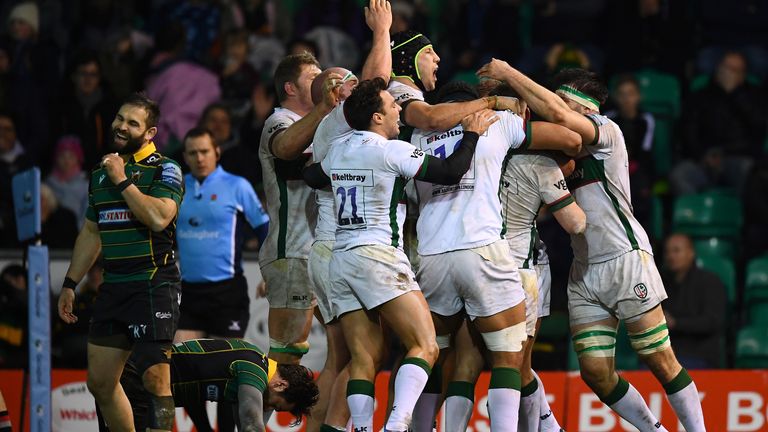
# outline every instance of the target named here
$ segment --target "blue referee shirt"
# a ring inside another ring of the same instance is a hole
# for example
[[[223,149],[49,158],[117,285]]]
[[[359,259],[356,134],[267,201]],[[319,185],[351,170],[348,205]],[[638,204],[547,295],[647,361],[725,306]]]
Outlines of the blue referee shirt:
[[[242,250],[244,241],[243,224],[247,221],[254,229],[268,223],[269,219],[251,185],[244,178],[228,173],[219,166],[201,183],[190,174],[185,175],[185,195],[179,210],[176,234],[178,245],[182,281],[196,283],[221,281],[242,274]]]

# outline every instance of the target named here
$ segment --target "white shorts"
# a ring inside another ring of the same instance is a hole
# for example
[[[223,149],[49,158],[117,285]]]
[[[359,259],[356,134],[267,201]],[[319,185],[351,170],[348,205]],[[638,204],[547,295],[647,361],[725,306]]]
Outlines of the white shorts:
[[[525,292],[526,320],[526,334],[530,337],[535,336],[536,324],[538,317],[540,292],[539,294],[538,276],[535,268],[533,269],[529,269],[519,268],[518,270],[522,281],[522,285]]]
[[[345,251],[334,251],[330,262],[331,300],[333,314],[338,317],[345,313],[363,308],[371,310],[410,291],[420,290],[407,258],[402,250],[391,246],[377,245],[355,247]]]
[[[417,279],[432,312],[445,316],[451,316],[460,312],[463,308],[471,319],[490,316],[518,305],[526,298],[513,256],[506,240],[499,240],[489,245],[476,248],[453,251],[440,254],[422,256]]]
[[[327,324],[334,320],[336,316],[333,312],[330,300],[331,286],[329,274],[331,257],[332,259],[334,241],[317,241],[313,243],[310,251],[308,261],[308,275],[313,286],[315,295],[317,300],[317,305],[324,322]]]
[[[538,287],[539,291],[538,302],[538,317],[543,318],[550,315],[551,287],[551,270],[548,262],[541,264],[536,264],[535,267],[538,277]]]
[[[571,267],[567,291],[570,320],[571,325],[585,324],[614,317],[623,320],[637,317],[659,305],[667,296],[663,284],[652,255],[642,250],[634,250],[606,262],[590,264],[581,264],[574,261]]]
[[[261,272],[266,284],[267,292],[266,297],[271,308],[306,309],[311,309],[315,307],[316,301],[308,274],[306,259],[290,258],[282,258],[261,266]]]

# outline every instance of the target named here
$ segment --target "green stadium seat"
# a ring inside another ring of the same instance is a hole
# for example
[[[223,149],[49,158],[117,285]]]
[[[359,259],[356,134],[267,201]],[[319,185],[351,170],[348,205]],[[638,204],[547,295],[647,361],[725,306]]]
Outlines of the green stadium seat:
[[[757,325],[768,326],[768,255],[752,259],[747,266],[746,275],[744,308],[748,314],[749,322],[753,325]]]
[[[731,260],[735,260],[737,254],[736,251],[736,246],[732,240],[716,237],[711,237],[709,238],[694,239],[694,248],[698,256],[707,255],[720,256]]]
[[[655,174],[658,176],[665,176],[670,172],[673,158],[672,151],[672,140],[674,124],[674,119],[656,118],[654,131],[652,153],[654,161]]]
[[[697,257],[696,265],[702,268],[708,270],[716,274],[722,281],[726,288],[728,301],[731,306],[735,303],[736,295],[736,276],[735,267],[733,261],[723,257],[711,255],[702,255]]]
[[[735,238],[740,235],[743,221],[741,200],[737,196],[720,192],[707,193],[684,195],[677,198],[674,205],[673,218],[674,230],[688,234],[694,237],[724,237]]]
[[[679,81],[675,76],[657,71],[652,69],[644,69],[635,73],[635,75],[640,85],[642,99],[641,104],[642,109],[655,115],[659,118],[675,119],[679,117],[681,109],[681,91]]]
[[[743,328],[738,332],[736,348],[736,359],[735,363],[737,368],[768,368],[768,327],[764,326],[749,326]]]
[[[659,197],[654,195],[651,199],[651,219],[650,234],[654,239],[659,240],[664,239],[664,213],[663,202]]]

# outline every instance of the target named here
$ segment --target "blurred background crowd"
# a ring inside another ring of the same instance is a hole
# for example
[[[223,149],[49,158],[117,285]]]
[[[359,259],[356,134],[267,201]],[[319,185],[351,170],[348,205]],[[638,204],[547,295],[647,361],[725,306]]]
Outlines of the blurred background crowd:
[[[653,239],[657,258],[666,278],[668,322],[679,355],[702,367],[739,366],[739,341],[752,337],[751,329],[768,324],[768,91],[768,3],[757,0],[731,0],[726,7],[716,0],[392,0],[393,33],[410,28],[428,34],[441,58],[438,84],[460,79],[476,84],[475,70],[492,57],[503,58],[544,85],[562,68],[581,67],[597,71],[609,86],[611,99],[602,110],[621,127],[628,145],[634,212]],[[112,120],[122,98],[142,88],[160,104],[161,118],[155,143],[160,151],[181,163],[181,139],[190,128],[200,125],[210,129],[223,150],[221,165],[229,172],[245,177],[260,191],[261,169],[257,154],[262,125],[277,103],[271,77],[278,62],[287,54],[310,50],[324,67],[340,66],[358,71],[371,42],[363,16],[364,0],[5,0],[0,7],[0,249],[17,249],[11,190],[12,175],[34,165],[42,169],[42,239],[51,249],[71,249],[86,212],[88,172],[108,149]],[[540,369],[563,369],[576,363],[568,345],[565,286],[570,260],[569,239],[549,220],[539,225],[552,257],[554,315],[545,322],[534,357]],[[18,265],[2,269],[0,293],[0,368],[23,365],[26,306],[24,270]],[[99,285],[99,270],[92,271],[77,300],[84,315]],[[86,334],[88,319],[81,315],[80,326],[57,331],[55,342],[60,346]],[[627,370],[638,366],[627,341],[625,359],[617,352],[619,367]],[[55,365],[81,367],[85,359],[67,351],[76,358],[54,357]]]

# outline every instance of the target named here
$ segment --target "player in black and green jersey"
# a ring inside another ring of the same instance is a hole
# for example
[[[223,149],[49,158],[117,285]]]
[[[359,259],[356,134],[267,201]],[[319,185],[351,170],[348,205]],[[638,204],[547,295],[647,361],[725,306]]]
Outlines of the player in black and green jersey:
[[[173,344],[170,357],[172,390],[176,406],[185,407],[198,404],[202,401],[226,401],[237,407],[238,431],[263,431],[265,422],[262,414],[267,411],[286,411],[292,413],[298,422],[302,415],[306,415],[317,401],[318,391],[311,372],[303,366],[290,364],[279,364],[269,358],[256,346],[239,339],[197,339]],[[128,362],[121,378],[121,382],[133,406],[136,431],[145,430],[149,396],[144,388],[131,358]],[[189,412],[199,432],[212,431],[207,418],[196,418]]]
[[[88,356],[88,385],[113,431],[133,431],[131,407],[119,383],[120,374],[131,352],[145,388],[152,395],[149,427],[155,430],[172,430],[174,415],[174,406],[171,394],[168,354],[179,317],[180,281],[173,251],[175,239],[175,222],[183,193],[182,175],[178,163],[159,154],[152,140],[156,133],[159,111],[157,104],[141,93],[128,98],[120,108],[112,124],[113,149],[117,152],[105,155],[91,173],[87,219],[76,241],[72,257],[59,300],[58,313],[67,324],[78,320],[72,312],[75,287],[101,252],[104,262],[104,281],[96,298],[89,331]]]

